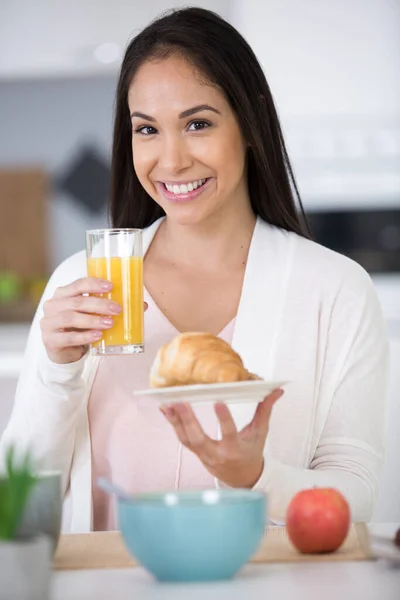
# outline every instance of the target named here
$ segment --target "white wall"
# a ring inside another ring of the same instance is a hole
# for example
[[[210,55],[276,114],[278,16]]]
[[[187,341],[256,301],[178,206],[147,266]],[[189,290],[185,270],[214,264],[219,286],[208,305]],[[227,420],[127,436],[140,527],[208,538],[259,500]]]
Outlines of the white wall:
[[[400,0],[234,0],[230,16],[231,22],[238,28],[253,48],[263,67],[278,109],[303,200],[306,208],[361,207],[381,205],[395,207],[400,207],[400,38]]]
[[[200,0],[192,3],[169,0],[0,0],[0,77],[14,78],[40,76],[46,76],[113,72],[116,65],[106,66],[95,61],[92,51],[100,44],[111,42],[119,44],[123,51],[130,38],[160,13],[170,8],[192,4],[211,9],[226,17],[229,10],[230,0]]]
[[[400,0],[236,0],[233,4],[230,18],[253,47],[264,68],[282,115],[370,115],[386,117],[400,115]]]

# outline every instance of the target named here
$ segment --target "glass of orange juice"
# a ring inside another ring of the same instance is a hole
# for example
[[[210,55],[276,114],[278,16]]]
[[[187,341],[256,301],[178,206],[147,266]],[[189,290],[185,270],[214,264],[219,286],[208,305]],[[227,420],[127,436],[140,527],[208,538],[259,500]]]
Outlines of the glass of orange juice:
[[[91,345],[91,354],[98,355],[134,354],[144,352],[144,314],[143,269],[142,229],[100,229],[86,231],[87,276],[101,278],[112,282],[113,286],[110,292],[99,295],[108,298],[122,305],[122,312],[113,317],[114,325],[109,329],[104,331],[102,339]]]

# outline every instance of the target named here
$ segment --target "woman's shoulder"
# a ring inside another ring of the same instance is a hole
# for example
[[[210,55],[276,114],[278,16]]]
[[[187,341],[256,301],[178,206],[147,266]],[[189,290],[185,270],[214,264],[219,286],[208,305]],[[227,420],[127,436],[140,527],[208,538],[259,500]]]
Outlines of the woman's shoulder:
[[[334,269],[341,273],[366,273],[365,269],[358,263],[354,260],[347,256],[329,248],[311,239],[294,234],[289,235],[295,239],[294,243],[296,247],[296,255],[299,261],[310,263],[317,267]]]
[[[312,283],[318,287],[335,291],[345,288],[349,291],[357,292],[363,290],[367,292],[373,290],[373,282],[368,272],[356,261],[336,251],[330,249],[312,240],[294,233],[277,228],[273,228],[277,243],[286,248],[286,256],[290,257],[292,272],[297,281],[303,281],[307,287]]]
[[[359,263],[347,256],[326,247],[314,241],[295,234],[288,235],[293,241],[293,268],[308,281],[312,280],[320,288],[331,292],[336,295],[337,293],[355,295],[368,296],[375,295],[374,285],[370,275]]]

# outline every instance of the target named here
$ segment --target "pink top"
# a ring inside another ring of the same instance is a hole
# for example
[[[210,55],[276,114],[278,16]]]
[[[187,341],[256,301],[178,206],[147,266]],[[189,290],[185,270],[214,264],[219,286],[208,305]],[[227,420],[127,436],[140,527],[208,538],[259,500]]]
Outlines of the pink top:
[[[105,476],[130,493],[165,490],[214,487],[214,480],[196,456],[184,447],[179,462],[180,446],[174,430],[159,410],[158,404],[145,398],[131,396],[134,390],[148,389],[150,369],[158,349],[179,333],[165,316],[145,290],[145,299],[149,307],[145,314],[145,352],[141,355],[108,357],[102,358],[93,385],[88,407],[92,452],[93,530],[115,530],[117,526],[113,499],[97,487],[96,482],[98,476]],[[217,432],[217,421],[212,404],[195,406],[195,412],[207,434],[215,439]],[[233,319],[218,336],[231,343],[235,321]]]

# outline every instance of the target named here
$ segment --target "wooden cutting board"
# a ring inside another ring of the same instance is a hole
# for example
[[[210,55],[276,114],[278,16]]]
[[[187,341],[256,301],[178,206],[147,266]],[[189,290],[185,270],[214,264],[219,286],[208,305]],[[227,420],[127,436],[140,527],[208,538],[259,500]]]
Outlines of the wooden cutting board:
[[[54,569],[61,570],[92,569],[125,568],[139,565],[130,555],[119,532],[94,532],[86,534],[69,534],[61,536],[54,561]],[[341,548],[336,553],[316,555],[303,555],[296,551],[290,542],[284,527],[269,527],[258,550],[250,561],[254,563],[292,562],[301,561],[315,561],[319,562],[334,561],[348,561],[367,560],[373,558],[370,548],[368,530],[365,524],[352,524],[347,538]]]
[[[48,214],[48,183],[46,173],[40,168],[11,168],[9,169],[0,169],[0,269],[6,271],[10,271],[23,278],[42,277],[48,273],[48,225],[47,220]]]

